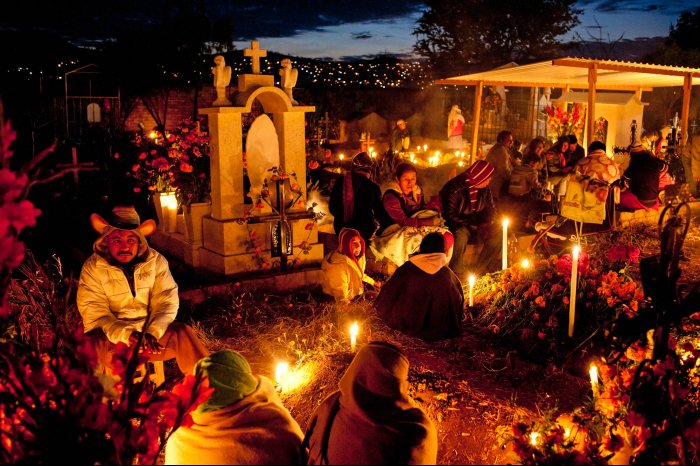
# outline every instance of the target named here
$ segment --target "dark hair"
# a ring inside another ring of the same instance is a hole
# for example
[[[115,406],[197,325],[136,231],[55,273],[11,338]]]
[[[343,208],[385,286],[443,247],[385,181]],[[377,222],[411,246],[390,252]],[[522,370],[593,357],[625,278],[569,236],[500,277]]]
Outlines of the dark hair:
[[[571,144],[577,144],[578,142],[577,137],[574,135],[572,134],[568,136],[569,142]]]
[[[606,144],[601,141],[593,141],[588,147],[588,153],[592,152],[596,150],[601,150],[605,151],[606,149]]]
[[[399,180],[404,173],[412,171],[412,172],[417,173],[417,171],[415,167],[411,164],[407,162],[401,162],[395,169],[395,177]]]
[[[544,150],[544,142],[541,138],[537,137],[533,139],[532,139],[528,145],[526,151],[526,153],[535,153],[535,148],[539,145],[541,144]]]
[[[504,141],[508,136],[512,135],[512,132],[507,130],[502,130],[504,131],[499,132],[497,136],[496,141],[499,143]]]
[[[352,171],[369,171],[372,165],[372,160],[370,156],[365,152],[360,152],[353,157],[352,162]]]
[[[538,162],[542,160],[535,152],[529,152],[524,155],[523,159],[523,163],[526,164],[532,164]]]
[[[421,243],[419,248],[420,254],[439,253],[445,252],[445,239],[442,233],[436,232],[431,232],[426,235],[423,239]]]

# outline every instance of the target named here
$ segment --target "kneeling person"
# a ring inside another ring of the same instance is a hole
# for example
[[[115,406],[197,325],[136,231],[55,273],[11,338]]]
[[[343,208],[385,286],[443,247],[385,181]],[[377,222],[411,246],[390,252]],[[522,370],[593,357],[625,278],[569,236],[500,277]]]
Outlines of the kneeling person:
[[[448,232],[444,234],[434,232],[426,235],[421,243],[419,252],[402,265],[383,286],[375,303],[378,313],[387,325],[406,334],[426,340],[440,340],[457,336],[461,333],[464,304],[464,296],[461,282],[447,265],[452,252],[453,236]]]

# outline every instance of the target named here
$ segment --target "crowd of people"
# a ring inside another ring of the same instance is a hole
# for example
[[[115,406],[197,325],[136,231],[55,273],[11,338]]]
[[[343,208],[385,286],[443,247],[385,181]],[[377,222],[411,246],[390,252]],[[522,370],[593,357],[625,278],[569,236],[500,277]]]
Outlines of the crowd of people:
[[[179,305],[178,288],[165,257],[149,246],[146,238],[157,228],[152,220],[142,221],[133,206],[115,206],[108,219],[94,213],[89,220],[98,236],[80,274],[77,303],[86,336],[97,352],[98,372],[111,373],[112,356],[118,343],[143,347],[151,361],[175,360],[181,373],[207,378],[214,394],[192,414],[193,424],[177,428],[165,449],[166,464],[435,464],[437,456],[437,433],[433,423],[408,395],[408,359],[397,346],[376,340],[360,348],[335,391],[316,410],[305,433],[282,403],[270,379],[253,373],[243,355],[227,349],[211,354],[190,326],[176,321]],[[406,334],[429,341],[449,339],[460,335],[465,308],[463,285],[466,279],[465,251],[471,242],[483,245],[474,270],[484,274],[499,269],[501,237],[495,229],[499,213],[515,205],[518,212],[530,213],[525,225],[534,221],[531,212],[551,208],[553,199],[588,182],[587,195],[599,202],[609,198],[612,184],[621,179],[620,206],[633,209],[658,209],[660,191],[673,181],[666,162],[656,156],[645,137],[630,147],[630,162],[622,174],[601,141],[591,142],[586,155],[574,135],[560,138],[550,147],[544,139],[534,138],[520,157],[511,132],[502,130],[489,154],[446,182],[436,197],[426,200],[418,184],[416,168],[405,162],[396,165],[394,180],[383,191],[371,178],[372,159],[364,151],[354,156],[351,169],[336,181],[330,193],[329,205],[338,239],[338,248],[327,253],[322,262],[322,291],[340,303],[367,298],[387,325]],[[376,261],[385,258],[394,265],[384,284],[370,277],[366,271],[369,259]]]

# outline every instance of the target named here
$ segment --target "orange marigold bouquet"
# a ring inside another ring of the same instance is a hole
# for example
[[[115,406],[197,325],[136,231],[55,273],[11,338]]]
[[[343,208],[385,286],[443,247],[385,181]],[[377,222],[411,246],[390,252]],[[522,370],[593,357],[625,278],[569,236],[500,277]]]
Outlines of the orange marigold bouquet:
[[[546,118],[547,132],[548,137],[555,139],[559,137],[574,134],[580,141],[585,122],[585,110],[583,113],[579,104],[574,104],[570,111],[564,111],[559,107],[546,106],[542,112]]]

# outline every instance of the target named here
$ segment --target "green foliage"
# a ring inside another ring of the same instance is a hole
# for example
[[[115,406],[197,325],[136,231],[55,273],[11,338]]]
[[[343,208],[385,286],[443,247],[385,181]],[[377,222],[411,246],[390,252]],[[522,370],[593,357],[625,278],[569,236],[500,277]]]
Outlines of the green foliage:
[[[558,37],[567,32],[579,23],[577,16],[581,11],[573,7],[575,0],[535,0],[526,2],[518,0],[430,0],[426,2],[427,7],[413,33],[418,38],[413,50],[427,58],[436,71],[444,73],[463,72],[476,67],[483,69],[525,59],[550,56],[555,46],[559,44]]]

